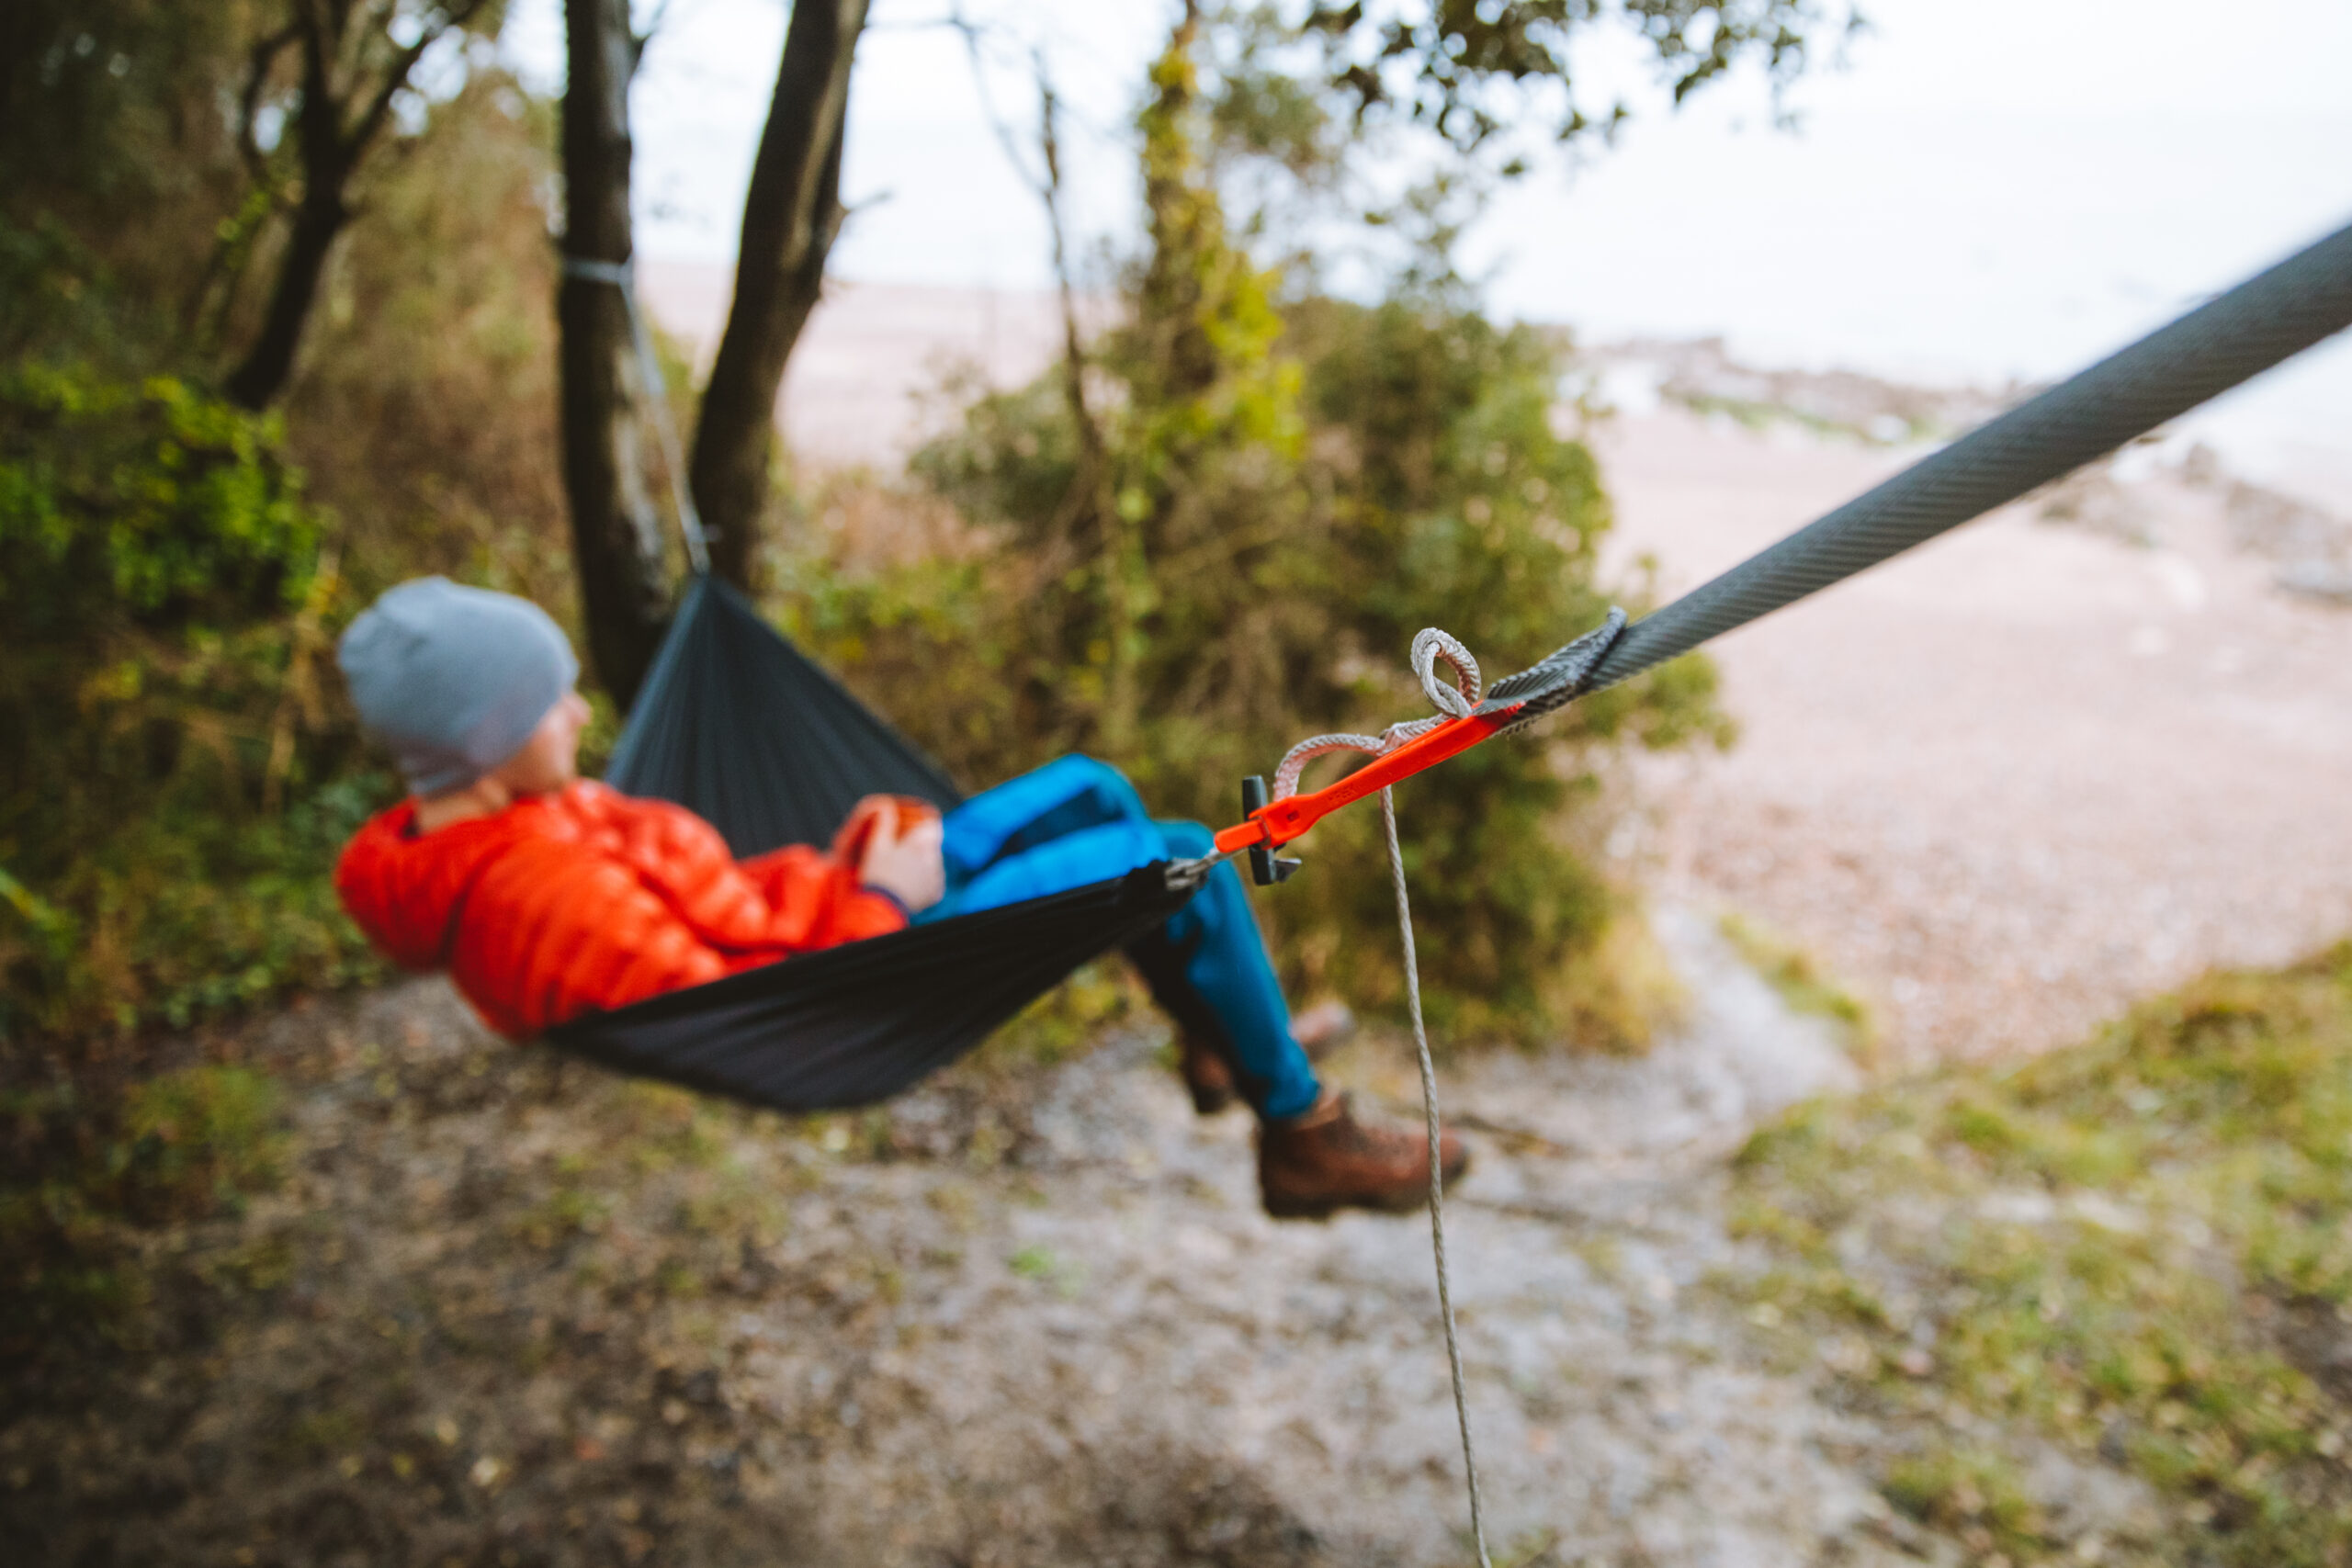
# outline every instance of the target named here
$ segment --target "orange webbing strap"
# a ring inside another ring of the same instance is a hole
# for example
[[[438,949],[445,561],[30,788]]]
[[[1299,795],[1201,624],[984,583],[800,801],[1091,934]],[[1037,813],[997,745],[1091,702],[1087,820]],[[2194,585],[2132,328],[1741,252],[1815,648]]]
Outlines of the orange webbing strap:
[[[1216,834],[1217,859],[1249,851],[1254,877],[1261,886],[1282,880],[1298,866],[1296,862],[1275,862],[1271,852],[1297,839],[1329,813],[1381,792],[1496,735],[1538,719],[1566,705],[1582,692],[1595,665],[1621,636],[1627,623],[1623,610],[1611,607],[1603,625],[1496,686],[1482,698],[1477,660],[1456,638],[1437,628],[1426,628],[1414,638],[1413,670],[1441,716],[1399,723],[1379,736],[1325,734],[1297,743],[1278,767],[1271,801],[1257,777],[1244,783],[1245,821]],[[1373,761],[1321,790],[1301,794],[1295,788],[1307,761],[1335,750],[1371,753]],[[1452,667],[1451,682],[1439,676],[1440,664]]]
[[[1251,848],[1277,848],[1297,839],[1326,815],[1454,756],[1515,724],[1525,705],[1513,705],[1449,719],[1320,790],[1276,800],[1253,812],[1248,820],[1217,832],[1214,842],[1219,854],[1230,854]]]

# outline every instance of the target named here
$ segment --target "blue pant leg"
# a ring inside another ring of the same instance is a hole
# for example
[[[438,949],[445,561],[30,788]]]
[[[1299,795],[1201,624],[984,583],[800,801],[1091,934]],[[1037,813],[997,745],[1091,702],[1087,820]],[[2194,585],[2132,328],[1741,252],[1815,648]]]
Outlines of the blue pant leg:
[[[1158,931],[1130,950],[1163,1005],[1186,1027],[1214,1026],[1214,1037],[1226,1048],[1242,1094],[1263,1119],[1282,1120],[1311,1110],[1321,1092],[1310,1063],[1291,1032],[1288,1010],[1238,875],[1228,862],[1213,869],[1200,891]],[[1177,858],[1200,858],[1213,850],[1213,835],[1198,823],[1165,822],[1159,825],[1169,853]]]
[[[1075,829],[1036,846],[1002,856],[966,879],[952,896],[953,912],[960,914],[992,908],[1099,883],[1170,856],[1159,831],[1150,822],[1120,820]]]
[[[951,886],[970,879],[997,861],[1081,829],[1119,821],[1147,822],[1149,815],[1130,783],[1114,769],[1093,759],[1073,753],[970,797],[944,817],[943,850]]]
[[[1158,859],[1203,857],[1213,850],[1212,834],[1195,823],[1152,822],[1134,786],[1113,767],[1073,754],[972,797],[945,817],[944,849],[951,892],[925,919],[994,907],[1104,880]],[[1186,1030],[1200,1032],[1227,1054],[1244,1096],[1262,1116],[1278,1120],[1309,1110],[1320,1092],[1310,1065],[1291,1033],[1288,1011],[1238,874],[1227,864],[1218,866],[1182,909],[1129,948],[1159,1001]]]

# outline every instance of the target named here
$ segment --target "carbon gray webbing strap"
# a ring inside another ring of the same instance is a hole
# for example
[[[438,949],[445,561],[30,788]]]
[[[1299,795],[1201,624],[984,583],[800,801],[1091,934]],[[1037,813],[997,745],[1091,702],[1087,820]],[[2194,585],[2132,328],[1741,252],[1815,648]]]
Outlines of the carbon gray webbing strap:
[[[2352,325],[2352,226],[2346,226],[1950,445],[1745,562],[1628,627],[1579,686],[1584,692],[1612,685],[2022,496]]]
[[[690,564],[697,575],[708,574],[707,536],[693,501],[686,478],[683,449],[669,403],[668,391],[650,332],[637,299],[631,264],[607,262],[562,254],[560,267],[565,275],[612,285],[620,292],[629,321],[634,349],[669,478],[673,501]]]

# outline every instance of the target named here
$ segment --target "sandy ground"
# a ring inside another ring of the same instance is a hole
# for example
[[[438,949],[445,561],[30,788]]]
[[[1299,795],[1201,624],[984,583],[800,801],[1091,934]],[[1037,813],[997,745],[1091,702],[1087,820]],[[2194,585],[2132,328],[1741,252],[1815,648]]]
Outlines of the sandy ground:
[[[2281,963],[2352,929],[2352,614],[2277,591],[2274,561],[2234,548],[2217,492],[2158,469],[2110,491],[2104,529],[2052,525],[2031,504],[2012,508],[1713,645],[1741,740],[1729,755],[1655,760],[1642,773],[1668,897],[1713,898],[1762,917],[1821,956],[1878,1009],[1898,1059],[2043,1048],[2077,1036],[2129,1002],[2212,965]],[[1597,441],[1621,523],[1613,548],[1657,555],[1667,592],[1693,585],[1904,464],[1912,456],[1666,412],[1605,427]]]

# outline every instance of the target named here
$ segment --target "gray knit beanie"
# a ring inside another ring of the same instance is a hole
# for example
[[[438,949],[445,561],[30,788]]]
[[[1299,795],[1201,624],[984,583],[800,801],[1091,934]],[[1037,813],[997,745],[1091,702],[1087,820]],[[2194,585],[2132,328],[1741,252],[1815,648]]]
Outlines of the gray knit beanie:
[[[577,680],[578,662],[563,632],[541,608],[514,595],[458,585],[439,576],[413,580],[386,592],[345,630],[337,658],[366,729],[394,751],[401,771],[413,793],[426,796],[467,786],[513,756]]]

